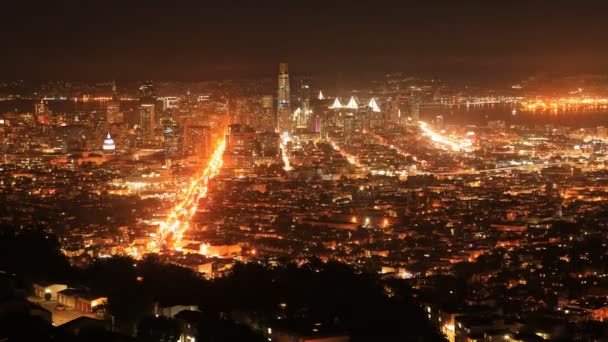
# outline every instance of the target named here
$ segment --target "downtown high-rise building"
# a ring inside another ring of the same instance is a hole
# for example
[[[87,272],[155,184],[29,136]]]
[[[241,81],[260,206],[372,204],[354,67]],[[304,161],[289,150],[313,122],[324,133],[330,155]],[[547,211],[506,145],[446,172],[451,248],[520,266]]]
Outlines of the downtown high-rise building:
[[[300,114],[297,119],[297,124],[298,128],[302,128],[311,129],[311,116],[312,112],[310,102],[310,86],[306,80],[302,80],[300,86],[300,97],[299,95],[300,109],[301,109]]]
[[[291,115],[290,94],[290,86],[288,70],[288,63],[280,63],[279,68],[278,82],[277,111],[277,132],[282,133],[291,131],[293,122]]]
[[[110,124],[115,124],[124,122],[124,116],[120,108],[120,100],[118,96],[117,87],[115,81],[112,86],[112,100],[107,103],[106,110],[106,121]]]
[[[418,123],[420,119],[420,109],[421,95],[419,91],[412,91],[410,97],[410,119],[411,117],[410,123],[413,125],[418,125]]]
[[[177,122],[171,117],[166,117],[161,120],[163,139],[163,150],[167,156],[172,156],[176,154],[180,151],[181,133],[180,128]]]
[[[157,121],[155,104],[156,100],[154,90],[154,85],[147,83],[140,86],[139,91],[140,98],[138,110],[139,114],[139,140],[145,145],[153,141],[155,137],[155,130]]]
[[[153,103],[144,102],[139,104],[139,128],[143,139],[152,139],[154,136],[155,124],[156,120],[155,115],[155,104]]]

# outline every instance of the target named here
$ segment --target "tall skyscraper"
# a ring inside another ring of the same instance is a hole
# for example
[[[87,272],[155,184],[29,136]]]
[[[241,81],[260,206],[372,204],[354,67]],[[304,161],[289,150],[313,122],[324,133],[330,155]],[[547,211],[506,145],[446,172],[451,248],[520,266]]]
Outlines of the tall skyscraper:
[[[151,142],[155,137],[154,135],[157,122],[155,104],[156,101],[155,96],[154,87],[151,83],[147,83],[140,86],[139,91],[140,98],[139,109],[139,126],[140,138],[144,144]]]
[[[290,102],[290,87],[288,71],[288,63],[280,63],[279,67],[278,84],[278,96],[277,101],[278,105],[277,114],[277,130],[279,133],[291,131],[292,127],[291,109]]]
[[[46,106],[44,102],[44,101],[41,100],[39,103],[35,103],[34,109],[35,111],[35,115],[44,115],[46,112]]]
[[[146,139],[150,139],[154,137],[155,121],[155,105],[152,103],[142,102],[139,106],[139,125],[142,138]]]
[[[210,135],[210,127],[202,123],[191,120],[187,120],[184,124],[183,129],[183,140],[182,147],[183,153],[187,156],[194,156],[200,159],[204,159],[208,158],[211,152]]]
[[[163,134],[163,148],[166,155],[172,156],[178,153],[180,149],[180,141],[181,139],[180,128],[177,122],[170,117],[166,117],[161,120]]]
[[[125,120],[123,114],[120,110],[120,100],[117,93],[117,87],[114,81],[112,88],[112,100],[107,103],[106,110],[106,121],[110,124],[121,123]]]
[[[310,102],[310,87],[307,81],[302,80],[300,86],[300,97],[299,95],[300,103],[301,113],[298,119],[297,126],[300,127],[310,129],[311,127],[311,116],[312,112]]]
[[[261,109],[260,122],[258,125],[258,127],[269,132],[275,131],[277,125],[274,113],[274,95],[263,95],[261,101]]]
[[[410,109],[411,116],[411,120],[412,124],[417,125],[420,118],[419,112],[420,110],[420,103],[422,99],[421,96],[423,95],[418,91],[412,91],[410,97],[411,111]]]

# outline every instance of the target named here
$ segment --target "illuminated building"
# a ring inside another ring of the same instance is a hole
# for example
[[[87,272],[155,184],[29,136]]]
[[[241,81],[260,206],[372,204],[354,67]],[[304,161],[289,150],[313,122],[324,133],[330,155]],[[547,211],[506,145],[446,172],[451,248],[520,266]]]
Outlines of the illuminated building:
[[[140,103],[139,108],[139,127],[142,137],[149,138],[153,138],[154,134],[155,124],[155,106],[153,103],[149,103]]]
[[[290,89],[288,69],[288,63],[280,63],[279,67],[278,84],[277,115],[278,121],[277,132],[289,132],[292,128],[291,112],[290,97]]]
[[[249,111],[247,107],[248,102],[246,98],[242,97],[237,97],[236,99],[230,102],[230,124],[249,124]]]
[[[190,156],[194,156],[205,159],[207,158],[210,152],[210,126],[199,123],[195,123],[189,120],[185,122],[183,130],[183,142],[182,149],[184,154]]]
[[[120,109],[120,101],[117,95],[117,88],[115,82],[112,87],[112,100],[107,103],[106,108],[106,121],[110,124],[122,123],[124,120],[123,114]]]
[[[256,129],[258,128],[263,130],[270,131],[275,131],[276,126],[277,126],[274,109],[274,99],[273,95],[263,95],[261,99],[261,110],[259,119],[259,123],[256,125]]]
[[[390,104],[390,111],[386,114],[387,116],[387,120],[389,123],[393,123],[393,124],[401,122],[404,118],[402,118],[401,103],[401,99],[399,96],[395,96],[397,97],[392,98]]]
[[[115,147],[115,143],[111,136],[109,132],[108,132],[105,140],[104,141],[103,148],[102,146],[103,151],[114,151],[116,146]]]
[[[41,102],[35,104],[35,109],[34,107],[35,113],[35,115],[44,115],[46,112],[46,107],[44,102],[43,101],[39,101]]]
[[[163,138],[163,148],[164,152],[168,155],[174,155],[179,152],[180,148],[180,143],[181,137],[180,133],[179,126],[172,118],[165,118],[162,120]]]
[[[418,93],[412,92],[410,98],[410,116],[412,124],[417,124],[417,123],[420,119],[419,110],[420,112],[420,96]]]
[[[256,138],[256,134],[252,127],[245,125],[230,125],[228,128],[228,132],[226,136],[226,153],[231,153],[244,155],[248,155],[252,154],[254,146],[254,142]]]
[[[340,101],[338,97],[337,96],[334,100],[333,104],[328,108],[332,109],[340,109],[344,107]]]
[[[297,128],[309,128],[311,123],[311,115],[312,113],[310,103],[310,89],[309,85],[305,81],[301,81],[300,94],[300,106],[301,112],[297,119],[298,119],[297,124]]]
[[[51,120],[50,113],[47,108],[45,103],[42,101],[38,102],[40,103],[35,103],[34,110],[35,116],[35,120],[40,123],[45,124],[49,124]]]
[[[179,99],[178,97],[172,96],[161,97],[163,108],[163,110],[171,109],[176,108],[178,107]]]
[[[254,151],[256,147],[256,134],[251,126],[243,125],[229,125],[225,140],[226,142],[226,151],[224,155],[225,162],[227,167],[246,168],[253,166],[254,160]]]
[[[140,99],[145,98],[153,98],[155,95],[155,91],[154,86],[150,83],[145,83],[139,87],[138,91]]]
[[[381,110],[376,101],[373,97],[369,100],[368,106],[372,111],[376,113],[381,112]]]
[[[358,109],[359,107],[359,105],[357,99],[353,96],[351,96],[349,100],[349,101],[345,107],[345,108],[352,109]]]
[[[139,138],[144,145],[152,141],[154,137],[157,119],[156,120],[155,105],[154,88],[152,84],[146,83],[139,87],[138,92],[139,92],[140,100],[138,111],[139,111]]]
[[[265,132],[257,135],[257,139],[259,144],[261,156],[266,157],[277,157],[280,152],[280,141],[278,133],[270,132]]]

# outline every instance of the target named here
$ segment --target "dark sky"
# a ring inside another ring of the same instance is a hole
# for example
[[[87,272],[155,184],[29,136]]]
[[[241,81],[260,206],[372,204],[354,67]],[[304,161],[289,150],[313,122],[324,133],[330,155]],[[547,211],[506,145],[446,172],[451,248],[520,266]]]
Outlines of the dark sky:
[[[608,63],[608,1],[511,0],[497,1],[381,1],[318,1],[312,0],[252,1],[109,1],[4,1],[0,10],[0,31],[3,37],[0,53],[0,78],[105,80],[110,79],[180,79],[189,80],[274,74],[280,60],[288,61],[292,71],[316,74],[397,71],[428,73],[435,75],[449,74],[492,75],[500,77],[507,73],[550,71],[607,73]]]

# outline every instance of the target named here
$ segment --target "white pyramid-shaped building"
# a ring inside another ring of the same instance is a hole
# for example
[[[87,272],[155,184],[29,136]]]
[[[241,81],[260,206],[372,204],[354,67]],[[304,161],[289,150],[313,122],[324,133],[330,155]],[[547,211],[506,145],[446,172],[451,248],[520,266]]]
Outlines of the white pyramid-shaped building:
[[[368,105],[369,108],[374,112],[381,112],[381,110],[376,101],[375,98],[372,97],[369,102]]]
[[[329,108],[332,109],[339,109],[344,107],[340,101],[338,97],[336,97],[333,103]]]
[[[354,96],[351,96],[349,101],[345,107],[351,109],[358,109],[359,107],[359,105],[357,101]]]

